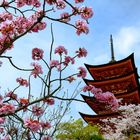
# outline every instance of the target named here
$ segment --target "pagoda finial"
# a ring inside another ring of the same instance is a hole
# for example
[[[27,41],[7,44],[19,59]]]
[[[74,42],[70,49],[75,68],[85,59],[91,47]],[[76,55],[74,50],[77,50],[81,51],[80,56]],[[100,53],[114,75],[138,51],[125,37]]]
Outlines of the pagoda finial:
[[[111,33],[110,38],[111,50],[111,61],[108,63],[111,63],[116,62],[115,58],[114,53],[113,40],[112,35]]]

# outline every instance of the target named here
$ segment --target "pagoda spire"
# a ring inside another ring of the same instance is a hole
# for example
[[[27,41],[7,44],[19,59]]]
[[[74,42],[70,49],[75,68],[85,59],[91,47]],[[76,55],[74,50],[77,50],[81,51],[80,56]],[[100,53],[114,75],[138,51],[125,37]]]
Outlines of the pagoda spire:
[[[110,35],[110,39],[111,51],[111,61],[108,63],[112,63],[117,61],[115,59],[114,52],[113,41],[112,34]]]

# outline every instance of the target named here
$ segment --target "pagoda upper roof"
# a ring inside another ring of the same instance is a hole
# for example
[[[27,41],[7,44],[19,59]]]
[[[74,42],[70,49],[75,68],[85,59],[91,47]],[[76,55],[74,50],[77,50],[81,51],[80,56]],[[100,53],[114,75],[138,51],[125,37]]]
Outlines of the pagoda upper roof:
[[[102,114],[103,115],[92,115],[84,114],[80,112],[79,112],[82,118],[88,123],[92,125],[95,124],[103,124],[105,123],[101,121],[101,120],[109,118],[115,118],[121,115],[118,113]]]
[[[109,91],[115,94],[117,94],[131,92],[136,88],[139,86],[138,75],[136,71],[134,72],[132,72],[124,76],[122,76],[115,78],[99,81],[97,80],[93,80],[83,79],[87,85],[92,85],[96,87],[96,88],[100,88],[104,91],[103,92]]]
[[[132,54],[127,57],[127,58],[117,61],[113,62],[114,63],[110,63],[99,65],[93,65],[85,64],[85,65],[92,77],[96,80],[101,80],[110,79],[115,77],[119,77],[123,75],[125,75],[135,70],[136,66],[135,68],[134,57],[134,53],[132,53]]]

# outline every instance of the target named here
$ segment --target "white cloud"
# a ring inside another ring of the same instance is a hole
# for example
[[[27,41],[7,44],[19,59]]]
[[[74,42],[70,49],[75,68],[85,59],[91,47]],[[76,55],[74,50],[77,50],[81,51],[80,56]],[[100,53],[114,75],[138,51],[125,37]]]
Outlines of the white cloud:
[[[135,26],[130,26],[132,27],[125,27],[121,28],[119,32],[114,36],[114,46],[116,55],[120,55],[125,56],[129,55],[130,53],[139,51],[139,47],[138,46],[140,43],[140,36],[139,31],[140,33],[140,28]]]

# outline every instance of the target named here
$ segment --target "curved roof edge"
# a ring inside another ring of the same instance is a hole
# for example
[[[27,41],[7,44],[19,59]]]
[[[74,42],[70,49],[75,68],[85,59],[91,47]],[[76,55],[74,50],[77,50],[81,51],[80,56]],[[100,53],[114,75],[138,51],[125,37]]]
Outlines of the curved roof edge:
[[[134,65],[135,68],[134,55],[134,53],[133,53],[131,54],[127,57],[123,59],[116,61],[113,63],[109,63],[97,65],[92,65],[84,63],[84,64],[88,70],[88,68],[90,68],[97,67],[95,68],[100,67],[111,65],[115,65],[115,64],[123,62],[129,59],[131,59]]]
[[[93,124],[98,123],[104,123],[100,121],[102,120],[99,119],[103,119],[114,116],[115,117],[121,115],[118,113],[112,113],[108,114],[96,115],[92,115],[86,114],[79,112],[79,113],[84,120],[88,123],[95,123]],[[86,119],[87,117],[91,120]]]
[[[139,77],[138,72],[136,67],[135,70],[125,75],[119,76],[120,77],[115,77],[110,79],[106,79],[101,81],[102,80],[97,80],[93,79],[95,80],[83,78],[84,81],[87,85],[87,82],[93,82],[91,81],[96,82],[102,82],[107,81],[116,80],[120,78],[126,77],[134,73],[135,74],[135,78],[136,78],[138,84],[139,84],[138,79]]]

